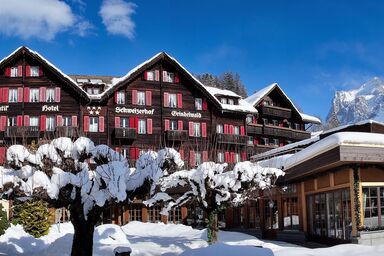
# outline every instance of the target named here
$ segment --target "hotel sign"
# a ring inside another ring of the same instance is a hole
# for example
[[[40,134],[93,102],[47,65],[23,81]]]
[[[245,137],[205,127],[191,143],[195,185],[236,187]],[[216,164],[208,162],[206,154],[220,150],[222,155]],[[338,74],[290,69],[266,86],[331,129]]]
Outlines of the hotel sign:
[[[175,117],[179,117],[196,118],[202,118],[202,117],[201,113],[197,113],[181,111],[173,111],[172,110],[171,115]]]
[[[8,105],[2,105],[4,106],[0,106],[0,112],[7,112],[9,107]]]
[[[154,109],[144,109],[132,108],[120,107],[116,107],[115,110],[116,113],[132,114],[139,115],[153,115],[154,113]]]
[[[47,105],[43,105],[42,107],[42,111],[45,112],[58,112],[59,110],[59,105],[50,105],[52,106]]]

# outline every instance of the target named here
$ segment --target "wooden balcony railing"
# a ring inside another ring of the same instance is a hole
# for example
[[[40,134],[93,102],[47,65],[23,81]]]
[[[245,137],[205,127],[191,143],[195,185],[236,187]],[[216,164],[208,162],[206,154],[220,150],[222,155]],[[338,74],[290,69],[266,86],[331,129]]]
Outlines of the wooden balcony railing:
[[[240,145],[247,145],[248,141],[248,136],[241,135],[225,134],[220,133],[216,133],[216,139],[217,143],[237,144]]]
[[[137,135],[136,128],[115,128],[115,138],[120,139],[136,139]]]
[[[166,134],[166,139],[170,141],[186,141],[188,138],[188,132],[185,130],[168,130],[164,133]]]
[[[37,126],[9,126],[11,127],[7,127],[5,132],[4,137],[12,138],[13,137],[19,137],[23,138],[34,137],[39,137],[39,127]]]
[[[262,116],[263,115],[272,116],[286,118],[291,118],[292,114],[290,109],[274,106],[264,106],[266,105],[262,106],[260,110]]]
[[[66,126],[57,126],[55,130],[55,136],[58,137],[77,137],[79,136],[78,127]]]
[[[310,138],[311,136],[310,132],[299,130],[292,130],[292,134],[291,138],[295,140],[302,140]]]
[[[310,132],[288,128],[276,126],[268,125],[264,125],[263,129],[265,135],[281,137],[285,137],[289,139],[295,140],[302,140],[310,138]]]
[[[247,127],[247,134],[258,135],[262,134],[263,130],[262,132],[263,125],[261,124],[248,124]]]

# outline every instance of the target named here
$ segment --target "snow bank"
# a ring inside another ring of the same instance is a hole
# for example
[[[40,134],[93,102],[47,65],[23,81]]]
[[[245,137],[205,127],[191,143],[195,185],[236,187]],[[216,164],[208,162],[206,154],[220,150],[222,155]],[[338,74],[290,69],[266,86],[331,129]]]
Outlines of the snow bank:
[[[193,249],[185,251],[184,253],[180,254],[180,256],[210,256],[214,255],[227,256],[241,255],[242,256],[273,256],[274,254],[272,250],[267,248],[261,248],[249,246],[239,246],[229,245],[221,243],[217,243],[204,248]]]

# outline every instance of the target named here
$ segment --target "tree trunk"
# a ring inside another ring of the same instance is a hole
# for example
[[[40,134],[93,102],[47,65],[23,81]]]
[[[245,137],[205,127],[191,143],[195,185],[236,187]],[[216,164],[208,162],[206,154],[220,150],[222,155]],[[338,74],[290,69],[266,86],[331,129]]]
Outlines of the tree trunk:
[[[216,211],[211,211],[207,212],[208,216],[207,233],[208,238],[208,242],[209,244],[213,244],[217,242],[218,240],[218,217]]]
[[[71,256],[92,256],[93,250],[93,237],[95,226],[100,219],[101,209],[99,208],[93,208],[88,214],[87,221],[84,217],[83,208],[83,204],[81,204],[81,198],[74,203],[70,205],[70,218],[74,228],[73,244],[72,245]]]

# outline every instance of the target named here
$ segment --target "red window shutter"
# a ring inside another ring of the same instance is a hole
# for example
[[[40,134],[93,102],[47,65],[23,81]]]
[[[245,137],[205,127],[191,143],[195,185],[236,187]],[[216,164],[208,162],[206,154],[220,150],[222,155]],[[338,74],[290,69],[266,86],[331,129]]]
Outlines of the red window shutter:
[[[168,93],[164,93],[164,105],[163,103],[164,107],[169,107],[169,94]]]
[[[135,120],[134,123],[134,127],[137,128],[138,128],[138,119],[139,121],[138,117],[135,117],[134,120]]]
[[[4,164],[6,161],[6,152],[7,148],[5,147],[0,147],[0,164]]]
[[[84,132],[89,132],[90,119],[89,116],[84,116],[83,128]]]
[[[0,131],[5,131],[7,124],[7,117],[5,116],[1,116],[0,119]]]
[[[193,122],[189,122],[189,136],[193,136],[194,134],[194,129],[193,131],[194,127]]]
[[[228,124],[224,124],[224,134],[228,134],[229,132]]]
[[[22,126],[23,124],[23,116],[19,115],[17,117],[17,126]]]
[[[40,115],[40,131],[45,131],[46,129],[46,115],[42,115],[41,117]]]
[[[155,70],[155,81],[159,81],[160,79],[159,80],[160,77],[159,70]]]
[[[117,104],[118,92],[119,91],[115,91],[114,94],[114,103]]]
[[[40,87],[39,92],[40,96],[39,94],[39,101],[42,102],[46,102],[46,87]]]
[[[203,110],[207,110],[208,108],[207,99],[205,98],[203,98],[202,109]]]
[[[129,117],[129,127],[132,128],[137,128],[135,126],[134,117]]]
[[[139,148],[136,147],[135,150],[135,159],[138,159],[140,155],[140,151]]]
[[[72,127],[77,127],[78,126],[77,117],[78,116],[72,116],[71,120],[72,119],[71,121],[72,125]]]
[[[23,88],[19,87],[21,88],[17,88],[18,101],[19,103],[23,102]]]
[[[120,117],[115,117],[115,128],[120,128]]]
[[[105,130],[105,125],[104,118],[103,116],[99,116],[99,132],[104,132]]]
[[[179,149],[180,158],[183,160],[184,160],[184,150],[183,149]]]
[[[138,103],[138,99],[137,90],[132,90],[132,104],[137,105]]]
[[[179,75],[176,73],[175,72],[174,81],[175,83],[179,83]]]
[[[63,126],[63,119],[62,115],[57,115],[56,118],[56,126]]]
[[[148,80],[148,71],[144,71],[144,80]]]
[[[163,76],[163,80],[162,78],[163,82],[168,82],[168,81],[167,77],[168,79],[167,71],[164,71],[162,72]]]
[[[18,77],[21,77],[23,75],[22,72],[23,70],[21,65],[19,65],[18,68]]]
[[[11,75],[11,68],[6,68],[5,71],[5,75],[6,77],[10,77]]]
[[[208,151],[203,151],[202,158],[203,162],[208,162]]]
[[[235,163],[235,153],[234,152],[230,152],[231,163]]]
[[[184,121],[180,120],[178,122],[178,130],[182,131],[183,129],[183,122]]]
[[[31,76],[30,70],[30,66],[28,64],[26,67],[26,76],[29,77]]]
[[[55,102],[58,102],[56,103],[60,102],[61,98],[61,89],[60,87],[56,87],[55,90]]]
[[[281,147],[283,147],[285,144],[285,140],[283,139],[281,139],[279,145]]]
[[[259,140],[256,136],[254,139],[254,144],[257,145],[259,144]]]
[[[29,126],[30,124],[29,119],[29,115],[24,115],[24,126]]]
[[[146,100],[146,104],[147,106],[151,106],[152,104],[152,93],[151,91],[147,91],[145,92]]]
[[[247,155],[246,151],[242,151],[244,152],[241,152],[241,155],[242,161],[247,161]]]
[[[9,93],[9,88],[3,88],[3,98],[2,102],[5,103],[9,102],[8,101]]]
[[[169,119],[165,119],[164,122],[164,127],[165,131],[169,130],[170,128],[170,120]]]
[[[183,106],[182,98],[182,94],[177,94],[177,104],[178,108],[182,108]]]
[[[207,130],[206,127],[207,129],[206,124],[204,121],[202,124],[201,122],[202,133],[202,137],[207,137]]]
[[[3,101],[3,88],[0,88],[0,103],[4,102]]]
[[[29,102],[29,100],[30,88],[26,87],[24,89],[24,102]]]
[[[234,132],[234,127],[235,126],[231,125],[229,127],[229,134],[231,134],[231,136]]]
[[[225,154],[225,162],[228,163],[230,162],[230,156],[229,152],[225,152],[224,156]]]
[[[147,119],[147,132],[148,134],[152,134],[152,119],[148,118],[150,119]]]
[[[131,147],[130,150],[130,158],[131,160],[135,160],[136,158],[136,151],[134,147]]]
[[[39,67],[39,76],[43,76],[43,72],[42,67]]]
[[[240,126],[240,135],[244,136],[245,134],[245,127],[244,126]]]
[[[194,151],[190,151],[190,166],[195,166],[196,165],[195,156],[195,152]]]

